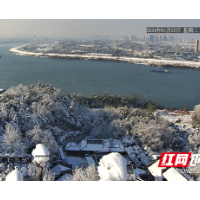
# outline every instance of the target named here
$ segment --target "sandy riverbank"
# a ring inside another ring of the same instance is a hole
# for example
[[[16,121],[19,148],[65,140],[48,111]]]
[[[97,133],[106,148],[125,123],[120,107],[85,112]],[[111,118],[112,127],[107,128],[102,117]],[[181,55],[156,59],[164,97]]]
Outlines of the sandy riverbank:
[[[48,58],[63,59],[76,59],[95,60],[109,61],[118,62],[126,62],[130,63],[139,64],[149,65],[162,67],[167,68],[174,68],[172,67],[179,68],[191,68],[200,70],[200,62],[186,61],[157,59],[134,58],[124,57],[118,57],[110,55],[104,54],[89,53],[84,55],[80,54],[62,54],[46,53],[42,53],[28,52],[20,50],[20,49],[23,46],[17,47],[10,49],[10,53],[11,52],[16,55],[27,56],[31,56]]]

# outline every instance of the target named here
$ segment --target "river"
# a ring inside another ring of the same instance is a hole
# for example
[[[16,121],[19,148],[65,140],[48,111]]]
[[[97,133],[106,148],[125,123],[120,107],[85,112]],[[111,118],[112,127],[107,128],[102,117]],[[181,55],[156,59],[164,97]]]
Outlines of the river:
[[[183,69],[169,68],[169,74],[155,73],[149,71],[161,68],[150,66],[127,63],[99,61],[81,60],[50,59],[44,58],[20,56],[14,55],[8,50],[21,44],[8,43],[6,44],[0,44],[0,55],[2,56],[0,59],[0,88],[7,89],[12,86],[16,86],[21,83],[24,85],[36,84],[40,81],[47,82],[60,89],[65,93],[80,93],[84,95],[99,94],[106,92],[113,94],[127,95],[128,96],[134,93],[141,94],[145,99],[154,101],[167,108],[172,107],[179,109],[185,107],[189,108],[191,110],[196,105],[200,103],[200,92],[198,92],[200,88],[200,71],[191,69]]]

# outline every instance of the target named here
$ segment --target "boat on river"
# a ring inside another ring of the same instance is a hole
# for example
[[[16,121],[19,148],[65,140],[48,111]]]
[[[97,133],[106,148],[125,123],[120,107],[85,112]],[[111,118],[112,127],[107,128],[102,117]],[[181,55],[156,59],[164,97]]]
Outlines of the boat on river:
[[[165,73],[167,73],[168,75],[169,71],[167,70],[151,70],[150,72]]]

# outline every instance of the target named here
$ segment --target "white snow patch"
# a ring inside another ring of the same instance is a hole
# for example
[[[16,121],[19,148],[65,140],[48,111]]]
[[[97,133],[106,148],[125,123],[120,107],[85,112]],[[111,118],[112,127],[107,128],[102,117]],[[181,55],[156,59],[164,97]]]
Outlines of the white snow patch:
[[[101,181],[126,181],[127,179],[127,164],[126,160],[121,154],[117,153],[110,153],[110,154],[103,156],[99,163],[98,172],[99,172],[100,180]]]
[[[33,162],[36,162],[42,166],[42,167],[46,165],[46,163],[49,159],[50,153],[48,149],[42,144],[37,144],[35,149],[32,152],[32,156],[34,156],[34,158]]]
[[[17,167],[15,167],[15,170],[14,170],[7,175],[6,177],[6,181],[23,181],[23,174],[19,171]]]
[[[162,169],[166,169],[166,167],[158,167],[159,161],[161,160],[159,160],[157,161],[150,166],[148,168],[149,172],[157,179],[160,181],[162,181]]]
[[[165,172],[163,174],[163,178],[164,176],[167,180],[168,181],[188,181],[185,177],[180,174],[175,168],[172,167],[170,168]]]

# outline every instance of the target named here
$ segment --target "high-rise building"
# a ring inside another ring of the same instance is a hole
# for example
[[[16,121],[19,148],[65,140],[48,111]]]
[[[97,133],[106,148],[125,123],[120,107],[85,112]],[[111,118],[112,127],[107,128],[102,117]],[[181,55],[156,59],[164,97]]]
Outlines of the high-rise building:
[[[192,38],[191,41],[193,43],[195,43],[195,38]]]
[[[167,36],[167,41],[170,42],[172,41],[172,36]]]
[[[130,41],[136,40],[136,36],[132,35],[130,35],[129,38]]]
[[[167,36],[165,34],[163,37],[163,41],[167,41]]]
[[[200,40],[197,40],[196,38],[195,43],[195,53],[200,52]]]
[[[132,41],[132,35],[129,36],[129,41]]]
[[[167,41],[170,42],[174,42],[174,36],[167,36]]]
[[[155,39],[154,35],[150,35],[150,41],[153,42],[155,41]]]
[[[160,43],[162,40],[162,35],[159,35],[158,40]]]
[[[147,42],[149,41],[149,38],[144,36],[143,40]]]

